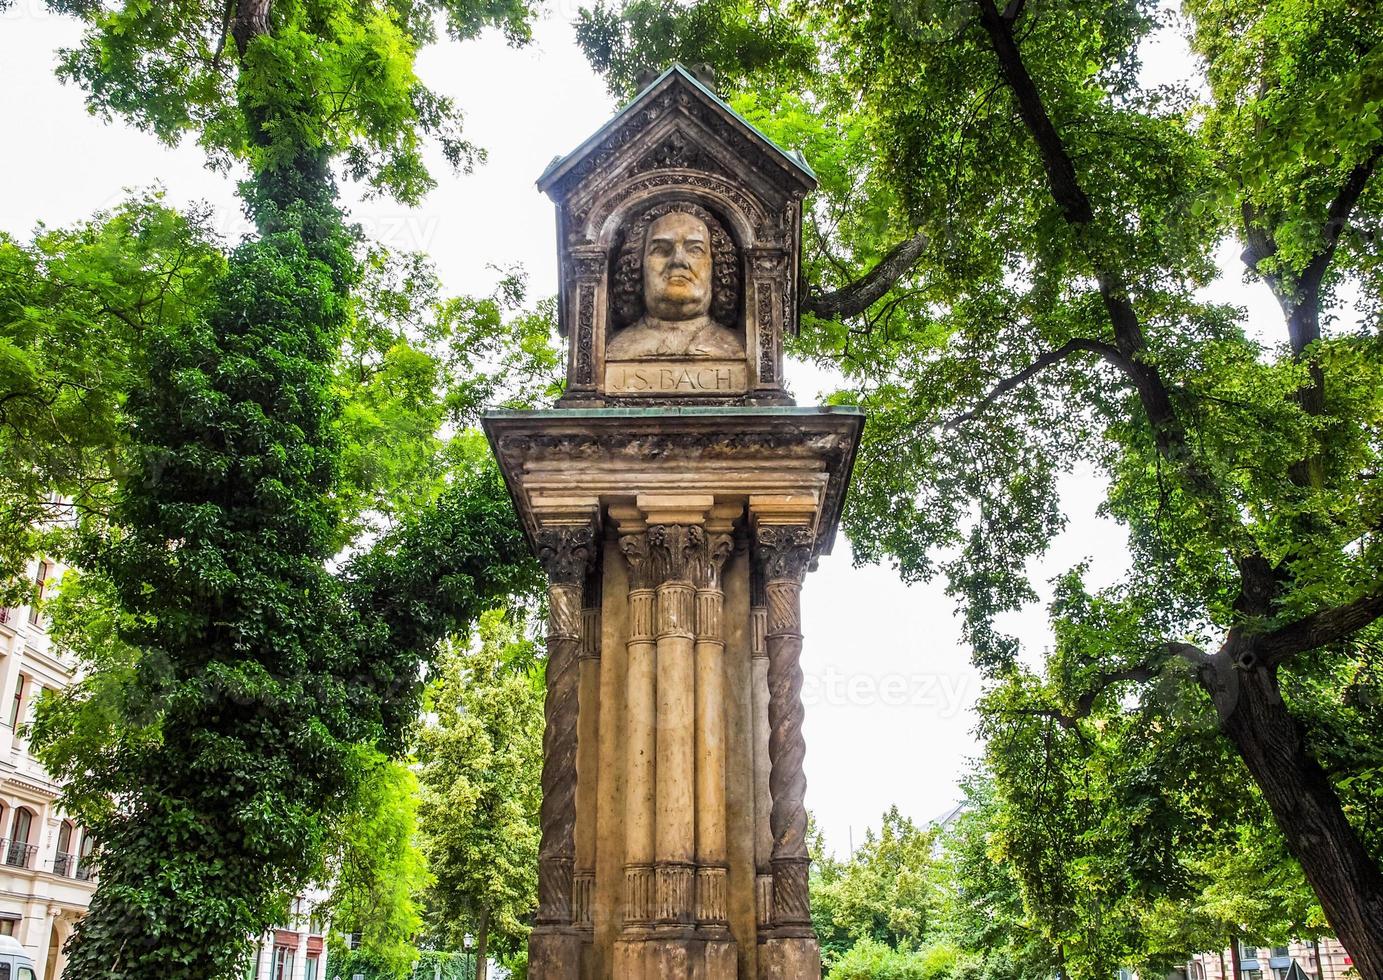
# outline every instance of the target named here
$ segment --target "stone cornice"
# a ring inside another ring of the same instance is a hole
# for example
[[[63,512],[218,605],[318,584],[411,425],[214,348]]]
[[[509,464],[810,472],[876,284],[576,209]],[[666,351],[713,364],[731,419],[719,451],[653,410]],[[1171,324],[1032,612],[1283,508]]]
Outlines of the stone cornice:
[[[694,476],[697,485],[721,500],[762,495],[795,495],[815,499],[815,555],[831,552],[864,420],[856,408],[712,408],[546,410],[525,412],[491,412],[482,422],[534,550],[544,500],[578,493],[582,498],[627,499],[633,494],[666,494]]]

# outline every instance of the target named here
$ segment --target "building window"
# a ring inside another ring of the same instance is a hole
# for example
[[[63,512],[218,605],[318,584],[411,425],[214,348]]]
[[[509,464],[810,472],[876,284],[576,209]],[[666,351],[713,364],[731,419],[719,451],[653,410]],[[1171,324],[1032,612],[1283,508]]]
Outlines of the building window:
[[[10,839],[4,855],[5,864],[15,867],[30,868],[37,847],[29,843],[33,824],[34,812],[24,807],[15,807],[13,816]]]
[[[72,852],[73,826],[70,822],[64,820],[60,825],[53,869],[55,874],[66,877],[73,873],[75,861]]]
[[[26,686],[26,677],[22,673],[17,675],[16,688],[10,710],[8,724],[11,729],[15,729],[18,725]]]
[[[75,876],[78,880],[86,881],[95,876],[95,864],[93,859],[94,841],[88,832],[83,832],[76,865]]]
[[[13,917],[6,916],[0,919],[0,936],[6,936],[15,937],[20,920],[17,916]]]
[[[51,571],[51,564],[45,560],[39,561],[35,579],[34,598],[30,608],[29,621],[31,625],[38,625],[40,621],[40,606],[43,599],[48,577]]]
[[[295,950],[287,947],[276,947],[274,954],[274,963],[271,975],[271,980],[292,980],[295,955]]]
[[[318,980],[318,969],[319,959],[314,957],[306,960],[306,965],[304,980]]]

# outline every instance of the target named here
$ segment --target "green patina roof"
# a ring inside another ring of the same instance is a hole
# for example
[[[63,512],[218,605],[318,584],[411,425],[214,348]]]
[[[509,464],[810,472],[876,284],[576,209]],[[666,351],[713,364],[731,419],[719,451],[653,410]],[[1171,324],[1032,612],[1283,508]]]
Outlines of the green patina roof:
[[[538,419],[547,418],[568,420],[586,418],[696,416],[743,416],[816,417],[830,415],[862,417],[866,414],[859,406],[677,406],[655,407],[611,407],[603,408],[515,410],[497,409],[484,412],[484,419]]]
[[[603,126],[569,154],[554,158],[537,181],[538,190],[546,192],[562,174],[592,150],[630,114],[654,90],[658,88],[671,76],[675,75],[693,87],[746,129],[792,169],[805,176],[813,187],[818,183],[815,173],[799,151],[788,151],[779,146],[679,63],[674,63],[647,86]]]

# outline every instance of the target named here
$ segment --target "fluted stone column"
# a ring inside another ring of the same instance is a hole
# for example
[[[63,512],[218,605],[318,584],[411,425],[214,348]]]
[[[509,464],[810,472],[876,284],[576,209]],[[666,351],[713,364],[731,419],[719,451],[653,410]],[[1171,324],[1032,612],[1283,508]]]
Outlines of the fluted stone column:
[[[718,927],[722,932],[727,923],[726,886],[728,851],[726,820],[726,720],[724,601],[721,572],[734,547],[729,528],[709,530],[693,561],[696,608],[695,657],[696,858],[697,870],[696,920],[700,925]]]
[[[819,976],[820,956],[810,917],[804,759],[801,653],[801,584],[813,554],[814,535],[809,525],[796,523],[759,523],[756,529],[756,544],[764,582],[767,619],[769,710],[769,738],[773,895],[772,919],[765,931],[760,966],[762,980],[803,980]]]
[[[622,523],[620,549],[629,567],[627,630],[625,793],[624,918],[620,941],[637,941],[646,935],[654,919],[655,801],[656,726],[657,722],[656,681],[655,610],[657,569],[650,553],[646,530],[640,526],[629,532]]]
[[[690,577],[695,554],[705,547],[705,530],[697,525],[654,525],[648,531],[649,547],[665,572],[656,589],[657,702],[655,860],[656,890],[655,920],[662,926],[684,926],[693,922],[696,807],[694,774],[696,770],[695,711],[695,590]]]
[[[596,553],[595,523],[589,521],[579,524],[554,524],[537,529],[538,558],[549,578],[549,619],[541,803],[538,895],[539,900],[534,929],[530,939],[530,972],[542,980],[578,980],[580,971],[580,932],[575,928],[573,911],[579,702],[579,653],[582,631],[583,589]]]

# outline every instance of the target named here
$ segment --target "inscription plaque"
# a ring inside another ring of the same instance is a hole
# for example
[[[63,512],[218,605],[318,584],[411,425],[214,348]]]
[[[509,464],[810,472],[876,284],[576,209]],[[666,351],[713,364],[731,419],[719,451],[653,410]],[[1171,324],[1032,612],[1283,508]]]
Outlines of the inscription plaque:
[[[645,395],[737,394],[747,390],[747,370],[744,360],[712,360],[699,358],[683,360],[652,360],[610,361],[605,364],[605,390],[612,394]]]

